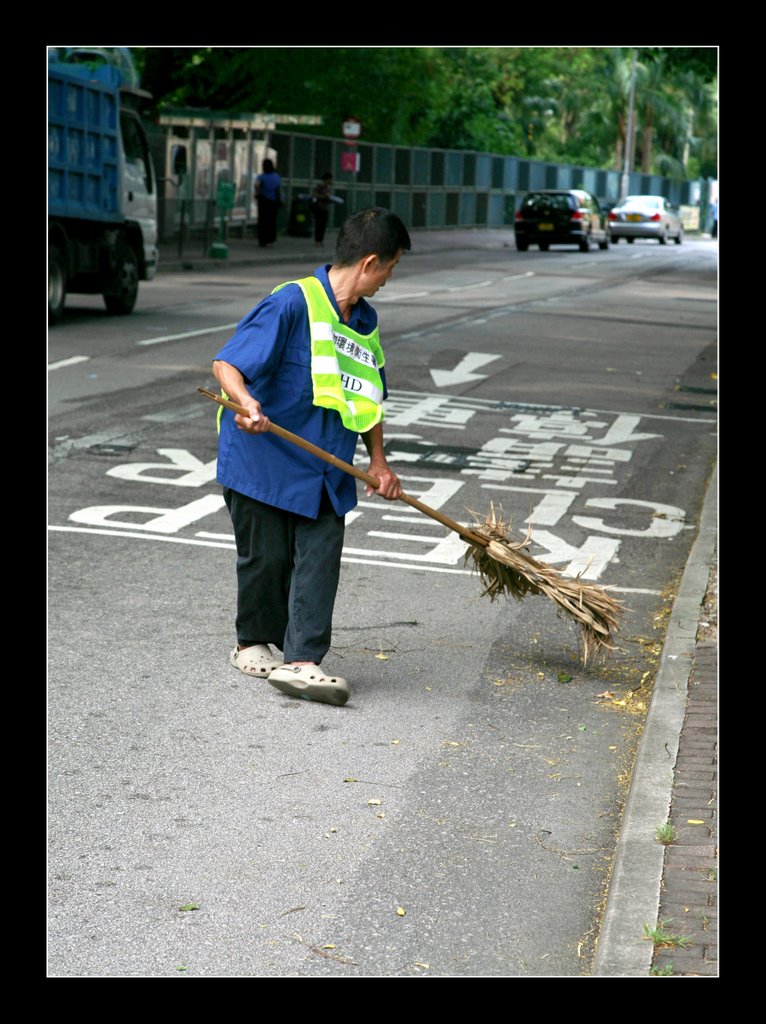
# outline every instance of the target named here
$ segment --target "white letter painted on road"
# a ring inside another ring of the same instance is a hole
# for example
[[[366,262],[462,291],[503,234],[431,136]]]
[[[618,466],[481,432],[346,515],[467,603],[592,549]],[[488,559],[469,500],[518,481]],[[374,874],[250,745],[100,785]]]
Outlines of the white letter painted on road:
[[[661,438],[664,435],[656,434],[649,434],[633,433],[634,429],[640,422],[640,416],[619,414],[606,434],[600,439],[593,439],[592,443],[601,446],[608,446],[624,444],[630,442]]]
[[[630,505],[652,510],[652,519],[647,529],[632,529],[608,526],[600,518],[583,516],[573,516],[572,521],[582,527],[607,533],[625,536],[668,538],[676,535],[683,529],[685,518],[684,509],[654,502],[615,498],[591,498],[586,503],[586,507],[613,509],[620,505]]]
[[[368,536],[409,543],[427,543],[433,546],[427,554],[410,553],[380,549],[344,547],[345,554],[429,563],[444,565],[454,565],[463,562],[466,554],[465,542],[455,533],[451,532],[443,538],[422,536],[383,531],[368,531]]]
[[[158,455],[168,458],[170,463],[131,463],[118,465],[108,470],[106,474],[122,479],[142,482],[146,481],[177,486],[199,487],[215,481],[216,475],[216,458],[208,463],[203,463],[185,449],[167,448],[157,450]],[[184,475],[174,477],[153,475],[148,472],[152,470],[179,471]]]
[[[598,579],[612,558],[617,554],[621,541],[589,536],[581,547],[574,547],[548,531],[541,530],[533,531],[533,543],[544,547],[548,554],[535,555],[539,560],[552,564],[569,561],[563,571],[565,575],[576,576],[582,573],[582,578],[590,580]]]
[[[555,525],[568,511],[577,494],[573,492],[563,491],[559,493],[551,492],[547,493],[535,507],[525,521],[533,526],[548,525]],[[516,490],[523,491],[522,487]]]
[[[135,530],[145,530],[155,533],[172,534],[197,521],[220,510],[225,504],[223,497],[216,495],[207,495],[177,509],[125,505],[121,506],[95,506],[76,511],[68,517],[71,521],[92,526],[104,526]],[[150,519],[142,523],[110,518],[121,513],[137,513],[151,515]]]

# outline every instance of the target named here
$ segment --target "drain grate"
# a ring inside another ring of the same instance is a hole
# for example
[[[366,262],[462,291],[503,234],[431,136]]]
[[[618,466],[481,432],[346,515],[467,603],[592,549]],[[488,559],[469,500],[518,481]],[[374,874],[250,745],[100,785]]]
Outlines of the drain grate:
[[[123,455],[131,453],[137,447],[137,443],[127,443],[106,442],[89,446],[88,451],[97,455]]]

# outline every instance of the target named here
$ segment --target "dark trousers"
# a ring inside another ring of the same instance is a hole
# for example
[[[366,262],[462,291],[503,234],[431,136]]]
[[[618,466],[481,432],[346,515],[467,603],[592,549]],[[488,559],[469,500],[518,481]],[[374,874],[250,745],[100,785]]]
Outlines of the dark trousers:
[[[269,200],[263,197],[258,197],[257,201],[258,217],[257,232],[259,244],[261,246],[274,243],[277,237],[277,215],[279,207],[276,201]]]
[[[315,203],[312,210],[314,219],[314,235],[315,241],[319,243],[323,242],[329,217],[329,209],[324,208]]]
[[[330,648],[333,610],[338,585],[345,524],[344,517],[337,516],[325,490],[318,517],[314,520],[261,503],[225,487],[223,493],[233,524],[237,548],[237,608],[236,627],[238,642],[244,645],[270,643],[284,652],[285,662],[312,661],[319,664]]]

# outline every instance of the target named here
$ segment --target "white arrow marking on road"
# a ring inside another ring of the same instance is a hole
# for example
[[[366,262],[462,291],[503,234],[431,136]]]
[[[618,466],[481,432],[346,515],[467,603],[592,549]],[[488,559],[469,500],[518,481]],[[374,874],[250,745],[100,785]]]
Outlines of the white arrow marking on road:
[[[499,358],[501,356],[483,353],[468,353],[453,370],[430,370],[431,375],[437,387],[447,387],[483,379],[487,375],[474,373],[473,371]]]

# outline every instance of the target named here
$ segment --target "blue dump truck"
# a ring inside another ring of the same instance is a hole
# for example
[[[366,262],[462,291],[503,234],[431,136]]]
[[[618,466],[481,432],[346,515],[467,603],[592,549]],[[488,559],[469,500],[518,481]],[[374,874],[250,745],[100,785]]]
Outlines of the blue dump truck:
[[[108,314],[129,314],[135,306],[139,281],[153,278],[157,268],[157,182],[139,112],[149,95],[141,90],[129,52],[123,48],[51,48],[48,53],[49,121],[48,248],[49,324],[61,319],[68,293],[102,294]]]

